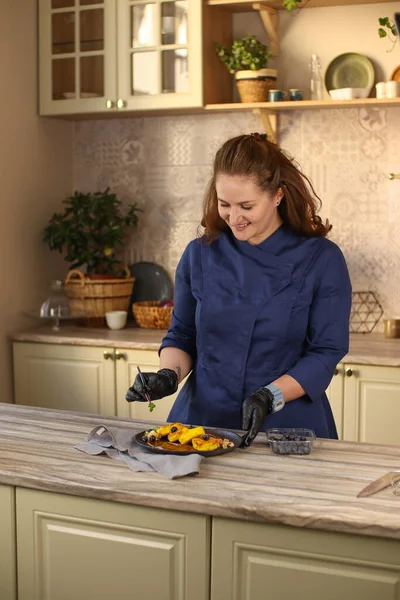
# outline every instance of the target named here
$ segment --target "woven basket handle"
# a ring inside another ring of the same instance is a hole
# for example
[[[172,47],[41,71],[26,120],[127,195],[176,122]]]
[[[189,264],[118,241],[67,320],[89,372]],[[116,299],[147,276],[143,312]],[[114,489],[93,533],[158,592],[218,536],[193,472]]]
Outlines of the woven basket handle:
[[[123,272],[123,273],[126,278],[130,278],[131,277],[131,273],[129,269],[126,264],[121,263],[119,270]]]
[[[68,284],[72,279],[76,277],[80,280],[76,283],[78,283],[83,287],[85,284],[85,276],[80,270],[76,269],[73,269],[68,272],[66,277],[65,280],[65,284]]]

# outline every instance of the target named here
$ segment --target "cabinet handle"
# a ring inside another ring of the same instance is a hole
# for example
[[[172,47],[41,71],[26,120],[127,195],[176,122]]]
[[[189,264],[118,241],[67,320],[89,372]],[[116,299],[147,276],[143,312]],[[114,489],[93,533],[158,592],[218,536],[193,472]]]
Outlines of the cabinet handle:
[[[353,375],[353,371],[352,368],[346,368],[345,373],[347,377],[351,377]]]
[[[103,356],[105,360],[112,359],[113,357],[112,353],[108,351],[105,350],[103,353]]]
[[[105,105],[107,109],[111,109],[115,107],[115,102],[111,100],[106,100],[106,101]]]
[[[339,374],[339,369],[337,368],[335,368],[334,374],[335,376]]]
[[[120,360],[121,359],[126,360],[126,355],[118,350],[115,351],[115,356],[116,360]]]
[[[121,109],[126,107],[126,102],[122,99],[118,99],[116,105],[118,109]]]

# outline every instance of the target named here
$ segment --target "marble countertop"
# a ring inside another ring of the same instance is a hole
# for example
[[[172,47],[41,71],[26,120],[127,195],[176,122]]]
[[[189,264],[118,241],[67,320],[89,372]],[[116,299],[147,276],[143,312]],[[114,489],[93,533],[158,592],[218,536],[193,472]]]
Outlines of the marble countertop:
[[[166,333],[166,330],[152,329],[146,329],[131,327],[116,331],[105,328],[90,328],[75,326],[63,326],[59,332],[53,332],[49,326],[16,332],[10,336],[11,340],[15,341],[92,346],[110,347],[124,349],[139,349],[158,350],[162,339]],[[400,366],[400,339],[389,339],[384,337],[382,333],[373,333],[366,334],[350,334],[350,351],[342,361],[349,363],[371,365],[392,366],[396,367]]]
[[[131,429],[133,434],[149,427],[147,422],[100,417],[96,415],[29,407],[0,403],[0,484],[16,486],[131,504],[177,510],[193,513],[267,523],[276,523],[299,527],[345,532],[363,535],[400,539],[399,499],[390,487],[369,498],[357,498],[357,493],[371,481],[387,472],[400,467],[400,446],[382,446],[332,440],[317,440],[309,456],[281,456],[273,454],[266,443],[264,434],[259,436],[250,448],[203,460],[199,475],[171,481],[155,473],[133,473],[124,463],[112,460],[105,456],[90,456],[73,449],[94,426],[102,423]]]

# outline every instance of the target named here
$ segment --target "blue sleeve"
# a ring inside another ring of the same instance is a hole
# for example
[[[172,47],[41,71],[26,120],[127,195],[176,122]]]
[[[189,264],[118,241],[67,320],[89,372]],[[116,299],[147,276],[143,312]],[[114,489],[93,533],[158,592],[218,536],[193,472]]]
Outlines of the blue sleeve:
[[[329,252],[323,252],[315,266],[319,272],[310,309],[307,334],[302,357],[287,373],[297,381],[304,389],[312,401],[320,398],[328,387],[338,363],[347,354],[349,346],[349,323],[351,307],[351,284],[345,260],[341,251],[335,244],[329,244]]]
[[[165,347],[174,347],[182,350],[191,356],[194,362],[197,356],[196,343],[195,314],[197,301],[192,292],[191,281],[191,248],[193,248],[193,241],[187,247],[177,267],[175,279],[174,298],[174,306],[171,324],[167,334],[162,340],[159,352]]]

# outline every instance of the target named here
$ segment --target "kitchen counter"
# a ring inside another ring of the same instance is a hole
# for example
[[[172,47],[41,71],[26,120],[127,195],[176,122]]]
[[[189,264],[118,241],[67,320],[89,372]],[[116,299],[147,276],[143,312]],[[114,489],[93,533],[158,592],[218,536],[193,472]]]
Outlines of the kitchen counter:
[[[63,326],[59,332],[54,332],[47,326],[12,334],[10,337],[12,341],[32,342],[58,344],[65,344],[81,346],[96,346],[126,349],[158,350],[162,339],[166,333],[166,330],[150,329],[131,327],[116,331],[105,328],[89,328],[74,326]],[[387,339],[380,333],[370,333],[368,334],[350,334],[350,350],[342,362],[369,365],[391,366],[396,367],[400,366],[400,339]]]
[[[132,435],[148,427],[147,422],[100,417],[95,415],[0,404],[0,484],[136,505],[249,521],[355,534],[400,540],[400,497],[394,495],[390,487],[369,498],[359,499],[355,496],[366,484],[390,470],[400,467],[400,447],[373,445],[332,440],[317,440],[310,456],[275,456],[266,445],[264,434],[259,436],[250,448],[207,459],[202,462],[200,475],[171,481],[155,473],[133,473],[126,465],[103,456],[89,456],[74,449],[74,445],[82,441],[87,433],[97,424],[106,423],[132,429]]]

